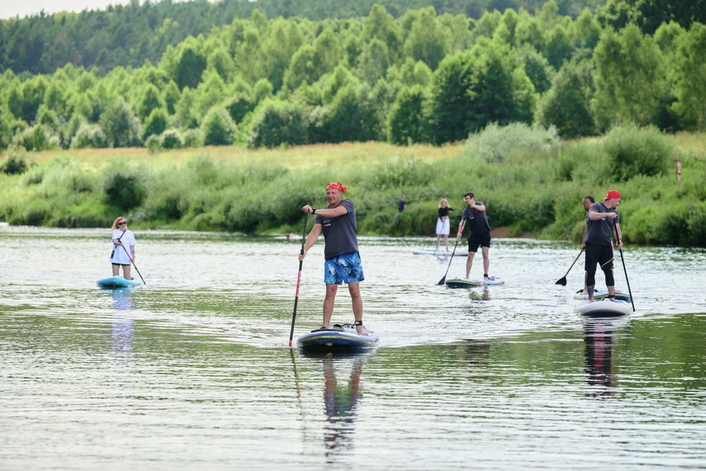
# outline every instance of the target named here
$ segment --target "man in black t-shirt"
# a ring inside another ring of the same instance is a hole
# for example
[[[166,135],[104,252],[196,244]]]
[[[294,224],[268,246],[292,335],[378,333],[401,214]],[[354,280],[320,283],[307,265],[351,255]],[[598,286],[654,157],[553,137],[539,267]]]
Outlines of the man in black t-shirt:
[[[469,222],[470,234],[468,241],[468,256],[466,266],[466,279],[468,279],[472,268],[473,260],[478,248],[481,247],[482,251],[484,266],[484,280],[489,280],[488,272],[489,268],[489,250],[491,238],[490,235],[490,226],[487,218],[486,209],[482,201],[476,202],[473,193],[469,192],[464,195],[464,201],[467,205],[463,212],[457,235],[457,241],[460,239],[467,220]]]
[[[613,272],[613,263],[614,257],[612,236],[614,228],[618,239],[617,245],[620,250],[623,246],[619,222],[619,215],[615,209],[620,204],[621,194],[615,190],[610,190],[602,202],[595,203],[591,206],[587,215],[587,227],[585,239],[585,267],[587,274],[586,283],[590,302],[594,302],[595,274],[598,264],[604,272],[610,301],[615,301],[615,286]]]
[[[314,226],[306,241],[303,254],[299,254],[299,261],[303,260],[307,252],[316,242],[323,230],[325,241],[325,272],[324,281],[326,285],[326,294],[323,307],[323,325],[320,330],[328,330],[333,311],[338,284],[347,283],[351,299],[357,332],[362,335],[367,335],[362,323],[363,313],[363,305],[360,293],[359,282],[364,280],[363,268],[358,250],[356,220],[354,203],[349,199],[342,200],[342,195],[347,189],[341,183],[335,182],[329,184],[326,188],[326,197],[329,204],[325,208],[315,209],[306,204],[301,210],[316,215]]]

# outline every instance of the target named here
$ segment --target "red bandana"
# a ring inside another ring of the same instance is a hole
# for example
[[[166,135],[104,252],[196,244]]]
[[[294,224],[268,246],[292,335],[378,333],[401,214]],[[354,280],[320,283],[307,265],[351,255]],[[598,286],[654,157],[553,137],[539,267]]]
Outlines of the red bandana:
[[[343,186],[340,182],[331,182],[333,183],[329,183],[326,187],[326,190],[332,189],[341,191],[343,193],[347,192],[347,188]]]

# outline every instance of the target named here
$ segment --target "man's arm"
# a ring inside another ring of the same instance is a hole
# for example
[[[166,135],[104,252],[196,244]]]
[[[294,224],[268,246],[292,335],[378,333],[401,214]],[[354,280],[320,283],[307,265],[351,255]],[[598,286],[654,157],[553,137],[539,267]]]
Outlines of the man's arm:
[[[610,219],[614,219],[618,216],[617,215],[616,213],[612,212],[601,213],[593,210],[590,210],[588,215],[589,219],[593,221],[602,219],[602,218],[606,217]]]
[[[339,217],[348,214],[348,209],[344,205],[340,204],[335,208],[329,209],[316,209],[316,215],[319,215],[323,217]],[[313,208],[309,205],[305,205],[303,208],[304,212],[313,213]]]
[[[470,205],[470,206],[478,211],[484,212],[486,210],[484,204],[482,203],[477,203],[475,202]]]

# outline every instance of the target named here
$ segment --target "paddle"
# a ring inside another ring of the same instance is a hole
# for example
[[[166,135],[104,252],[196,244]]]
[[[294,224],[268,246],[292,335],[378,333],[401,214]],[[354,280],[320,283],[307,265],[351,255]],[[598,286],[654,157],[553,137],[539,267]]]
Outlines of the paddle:
[[[635,312],[635,308],[630,286],[627,273],[626,268],[624,261],[622,250],[623,249],[619,248],[620,255],[621,257],[621,261],[623,266],[629,293],[632,306],[633,310],[633,312]],[[617,229],[613,223],[613,225],[614,231],[619,245],[621,243],[617,233]]]
[[[456,248],[460,239],[460,237],[458,237],[455,244],[447,269],[443,278],[439,281],[437,285],[443,285],[445,282],[449,269],[455,253]]]
[[[566,273],[561,279],[557,280],[555,284],[566,286],[567,282],[566,278],[580,256],[583,252],[583,251],[578,254],[578,255]]]
[[[138,269],[135,264],[133,259],[129,254],[125,248],[124,245],[121,245],[132,264],[135,269],[140,277],[144,285],[146,285],[146,283],[144,279],[141,275]]]
[[[300,260],[299,267],[296,290],[294,306],[289,340],[289,347],[291,350],[292,344],[293,334],[296,316],[301,278],[302,270],[303,260]],[[306,237],[306,232],[308,213],[305,213],[303,233],[302,234],[302,243],[300,253],[302,255],[304,255],[304,249]]]

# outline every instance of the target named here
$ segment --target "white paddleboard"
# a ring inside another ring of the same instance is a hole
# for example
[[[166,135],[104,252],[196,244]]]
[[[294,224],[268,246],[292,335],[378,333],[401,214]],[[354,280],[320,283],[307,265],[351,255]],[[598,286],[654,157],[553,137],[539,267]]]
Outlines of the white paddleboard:
[[[451,250],[447,252],[442,246],[438,251],[434,249],[418,249],[413,251],[413,255],[427,255],[446,256],[450,257],[454,251]],[[467,256],[468,254],[467,249],[459,249],[457,248],[455,252],[454,257],[461,256]]]
[[[612,301],[605,299],[591,303],[587,301],[582,301],[575,306],[575,312],[590,317],[612,317],[626,315],[632,312],[632,306],[630,302],[622,301]]]
[[[459,278],[447,280],[445,282],[448,287],[455,288],[464,288],[484,286],[488,286],[499,285],[504,284],[504,280],[494,276],[488,280],[478,279],[480,280],[470,279],[463,279]]]

